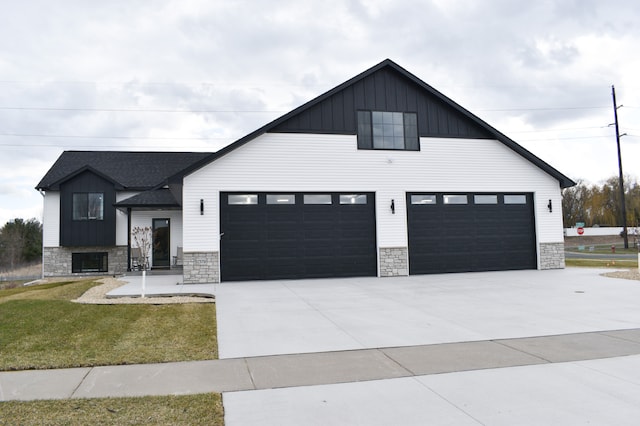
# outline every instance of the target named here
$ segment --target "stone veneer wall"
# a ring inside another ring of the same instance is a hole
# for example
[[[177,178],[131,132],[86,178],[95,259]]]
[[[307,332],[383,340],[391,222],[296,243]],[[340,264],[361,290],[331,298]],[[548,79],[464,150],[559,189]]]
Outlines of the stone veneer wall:
[[[43,247],[43,271],[44,277],[66,276],[103,275],[115,275],[127,272],[127,246],[118,246],[116,247]],[[85,253],[88,252],[108,252],[108,272],[88,273],[72,273],[72,253]]]
[[[402,276],[406,276],[409,274],[408,267],[408,247],[390,247],[388,248],[379,248],[380,275],[381,277]]]
[[[559,243],[540,243],[540,269],[544,270],[551,269],[561,269],[565,268],[564,242]]]
[[[186,284],[216,283],[220,282],[219,271],[219,252],[183,252],[183,282]]]

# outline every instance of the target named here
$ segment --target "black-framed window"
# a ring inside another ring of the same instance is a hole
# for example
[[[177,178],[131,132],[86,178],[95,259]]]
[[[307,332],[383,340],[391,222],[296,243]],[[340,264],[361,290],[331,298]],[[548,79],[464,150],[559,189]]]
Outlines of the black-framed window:
[[[108,252],[87,252],[85,253],[72,253],[72,272],[75,273],[102,272],[108,272]]]
[[[417,114],[405,112],[369,111],[357,111],[358,128],[357,133],[358,145],[358,149],[404,150],[419,151],[419,143],[417,127]]]
[[[104,193],[73,193],[73,220],[77,221],[94,220],[104,220]]]

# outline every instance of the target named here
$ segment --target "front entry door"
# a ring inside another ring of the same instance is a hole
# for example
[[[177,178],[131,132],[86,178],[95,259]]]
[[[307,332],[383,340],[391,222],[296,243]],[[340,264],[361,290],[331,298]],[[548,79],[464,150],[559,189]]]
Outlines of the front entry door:
[[[153,260],[152,265],[155,268],[170,268],[170,219],[153,219],[153,236],[152,241],[153,245],[152,256]]]

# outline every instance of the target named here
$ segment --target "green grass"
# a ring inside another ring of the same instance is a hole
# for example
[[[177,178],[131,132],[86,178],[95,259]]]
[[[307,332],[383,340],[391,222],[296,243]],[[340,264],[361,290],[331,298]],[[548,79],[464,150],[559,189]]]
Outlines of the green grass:
[[[0,291],[0,370],[15,370],[78,367],[85,366],[130,364],[212,359],[217,358],[215,304],[127,305],[87,305],[70,302],[98,283],[92,280],[84,280],[10,289]]]
[[[0,425],[24,425],[28,424],[47,425],[85,425],[89,424],[110,425],[200,425],[222,426],[224,422],[224,414],[220,394],[201,394],[199,395],[128,398],[79,399],[21,402],[0,402]]]
[[[638,264],[637,260],[627,259],[618,260],[604,259],[580,259],[567,258],[565,261],[566,266],[573,267],[587,267],[610,268],[614,269],[627,268],[637,268]]]

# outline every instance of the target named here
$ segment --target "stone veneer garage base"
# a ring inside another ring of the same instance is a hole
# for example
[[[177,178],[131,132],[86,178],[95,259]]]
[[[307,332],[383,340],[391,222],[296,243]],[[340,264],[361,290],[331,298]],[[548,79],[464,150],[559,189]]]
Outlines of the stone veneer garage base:
[[[565,265],[564,242],[560,242],[558,243],[540,243],[540,270],[557,269],[564,269]]]
[[[187,284],[220,283],[219,270],[219,252],[184,252],[183,257],[183,282]]]
[[[408,249],[405,247],[390,247],[388,248],[380,248],[379,252],[380,272],[380,277],[403,276],[408,276]]]
[[[219,270],[219,252],[184,252],[184,284],[213,283],[220,283]],[[380,248],[380,277],[408,276],[408,249],[404,247],[391,247],[389,248]],[[540,243],[540,270],[557,269],[563,269],[565,266],[564,243]],[[68,267],[70,271],[70,253],[68,259]]]

